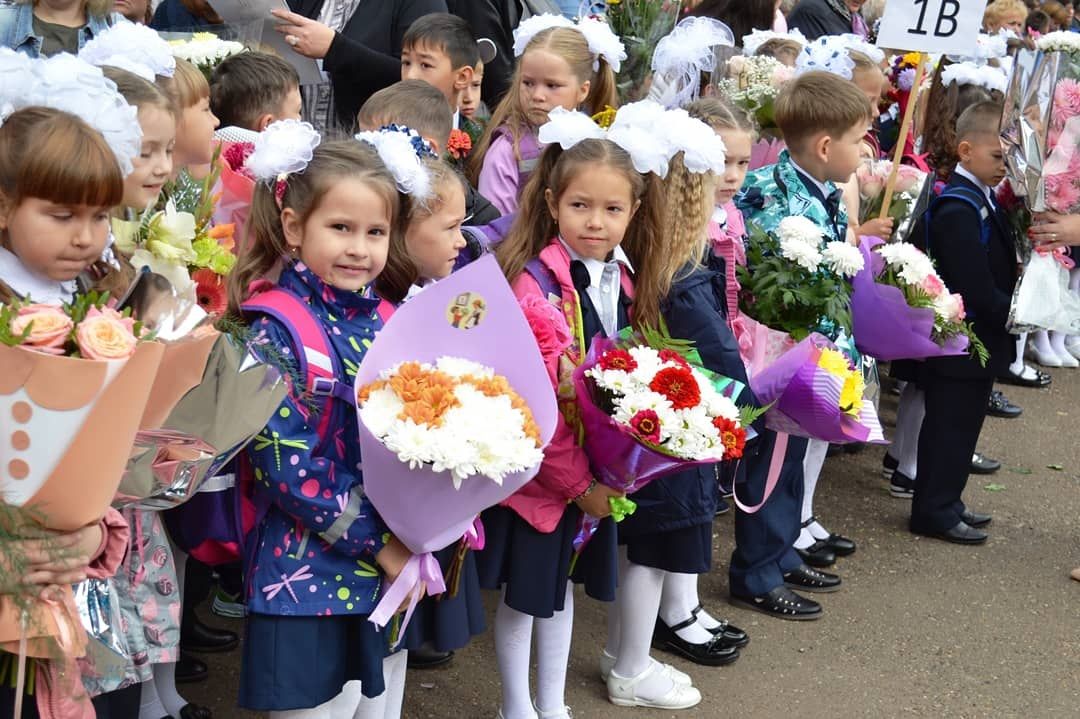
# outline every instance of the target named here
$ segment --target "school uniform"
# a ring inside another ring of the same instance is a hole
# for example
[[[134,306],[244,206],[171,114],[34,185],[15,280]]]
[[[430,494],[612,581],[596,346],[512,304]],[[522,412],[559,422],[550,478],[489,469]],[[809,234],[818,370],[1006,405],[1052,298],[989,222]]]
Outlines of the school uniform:
[[[959,524],[966,505],[961,501],[995,377],[1006,371],[1015,358],[1015,337],[1006,331],[1006,322],[1017,277],[1015,237],[992,197],[992,191],[959,165],[939,200],[932,206],[927,235],[928,250],[944,282],[952,291],[963,296],[968,317],[991,356],[985,367],[969,356],[933,358],[925,361],[919,369],[919,383],[926,395],[926,416],[920,432],[918,466],[910,525],[913,532],[933,534],[944,532]],[[965,193],[977,206],[948,195],[957,191]]]

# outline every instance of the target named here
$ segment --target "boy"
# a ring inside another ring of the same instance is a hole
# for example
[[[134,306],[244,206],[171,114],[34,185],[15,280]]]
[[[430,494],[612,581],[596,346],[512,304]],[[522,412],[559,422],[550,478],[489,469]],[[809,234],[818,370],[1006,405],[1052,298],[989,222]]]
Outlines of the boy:
[[[259,133],[274,121],[286,119],[301,119],[302,104],[297,71],[289,63],[272,54],[251,51],[238,54],[226,59],[214,70],[211,81],[211,109],[220,120],[221,128],[218,133],[218,139],[233,140],[251,140],[250,136],[236,130]],[[231,135],[246,135],[237,138]]]
[[[404,80],[372,95],[359,111],[357,121],[360,131],[376,130],[388,124],[404,125],[417,131],[439,156],[445,154],[453,127],[453,114],[443,95],[433,86],[422,80]],[[470,185],[466,193],[466,224],[476,226],[489,224],[500,217],[499,211]]]
[[[958,117],[956,129],[958,164],[948,184],[927,213],[927,248],[949,290],[961,295],[974,328],[991,355],[985,367],[972,357],[935,358],[923,362],[918,381],[925,394],[926,414],[919,437],[918,461],[910,523],[910,531],[960,544],[982,544],[989,536],[979,528],[991,522],[991,517],[968,510],[961,499],[971,466],[971,459],[987,410],[987,403],[996,376],[1005,371],[1015,358],[1015,339],[1005,329],[1017,275],[1015,239],[1010,225],[1002,216],[993,198],[993,189],[1006,175],[1000,138],[1001,106],[990,101],[971,106]]]
[[[776,117],[788,149],[782,152],[777,164],[750,173],[736,202],[748,222],[752,222],[769,232],[789,215],[805,216],[819,226],[828,241],[846,239],[848,219],[837,184],[846,182],[860,163],[860,145],[872,118],[866,96],[851,81],[823,72],[809,72],[790,82],[776,100]],[[803,463],[809,441],[768,431],[763,434],[759,452],[746,463],[751,504],[760,501],[774,451],[785,453],[777,486],[765,506],[756,514],[736,513],[736,546],[729,569],[731,602],[780,618],[799,620],[818,619],[822,613],[821,605],[792,592],[792,587],[808,591],[832,591],[839,588],[840,577],[811,569],[793,546],[799,536],[804,487]],[[832,534],[824,543],[834,553],[849,553],[855,549],[850,541]]]
[[[469,26],[462,18],[446,13],[432,13],[419,18],[410,26],[403,39],[401,58],[401,80],[422,80],[432,85],[441,92],[453,113],[453,127],[459,127],[459,109],[462,93],[467,90],[473,79],[476,65],[481,62],[489,62],[494,56],[494,46],[490,41],[478,43]]]

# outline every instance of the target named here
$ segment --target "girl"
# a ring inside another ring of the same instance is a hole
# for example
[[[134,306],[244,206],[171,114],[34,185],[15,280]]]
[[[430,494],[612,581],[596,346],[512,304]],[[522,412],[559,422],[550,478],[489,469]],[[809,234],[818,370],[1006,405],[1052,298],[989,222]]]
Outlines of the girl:
[[[615,607],[610,613],[606,654],[616,658],[607,683],[609,699],[617,705],[680,709],[696,705],[702,698],[687,676],[657,662],[648,655],[651,642],[702,665],[713,666],[731,663],[739,657],[738,647],[749,641],[744,632],[705,615],[697,599],[697,575],[711,569],[713,519],[717,511],[717,466],[705,466],[654,481],[633,494],[639,509],[619,525],[619,539],[625,546]],[[743,382],[747,381],[738,347],[724,319],[721,261],[707,253],[707,225],[712,214],[718,178],[713,172],[695,173],[688,169],[681,151],[671,162],[666,181],[665,239],[663,259],[654,259],[658,283],[649,294],[639,282],[635,312],[645,315],[660,314],[673,336],[692,340],[708,368]],[[713,166],[720,164],[723,150],[707,124],[689,119],[672,130],[673,147],[697,145],[712,139]],[[650,250],[629,240],[626,250],[635,266],[644,267]],[[669,614],[679,611],[676,621],[656,616],[666,595]],[[749,163],[749,136],[744,158]]]
[[[599,333],[610,337],[628,324],[632,272],[620,244],[636,237],[638,246],[649,249],[649,262],[641,267],[635,282],[653,288],[652,262],[661,251],[662,191],[657,177],[638,174],[628,152],[608,140],[589,139],[564,150],[557,143],[548,147],[523,193],[521,210],[508,236],[495,250],[500,264],[526,310],[554,385],[567,380],[566,367],[583,361],[590,339]],[[502,682],[501,718],[508,719],[566,719],[570,709],[563,704],[573,617],[573,592],[567,581],[574,550],[574,536],[583,512],[600,519],[610,516],[609,498],[621,495],[592,479],[587,457],[575,440],[576,428],[562,417],[538,476],[503,505],[483,513],[488,542],[478,558],[482,587],[503,589],[495,620],[496,653]],[[611,602],[616,578],[614,523],[605,520],[577,560],[578,579],[583,580],[590,597]],[[529,686],[530,648],[534,624],[537,632],[538,688],[535,705],[531,700]],[[634,315],[635,323],[657,323],[658,310]],[[558,306],[551,305],[551,295],[562,297]]]
[[[340,439],[358,436],[355,408],[330,397],[312,397],[306,381],[292,384],[288,397],[247,455],[255,474],[255,503],[263,508],[251,539],[245,579],[248,613],[240,687],[240,706],[269,713],[272,718],[358,717],[361,697],[376,697],[384,691],[383,659],[387,648],[386,637],[367,618],[375,605],[382,582],[395,579],[411,554],[388,530],[363,493],[358,444]],[[325,143],[313,149],[310,162],[285,160],[287,167],[252,157],[249,166],[266,170],[254,192],[248,244],[230,278],[230,310],[247,315],[262,343],[292,357],[304,357],[283,317],[259,301],[273,285],[266,281],[249,297],[251,282],[277,275],[276,286],[325,333],[337,382],[353,385],[344,368],[360,364],[365,347],[381,324],[374,313],[379,302],[364,292],[383,270],[400,207],[395,181],[371,148],[351,141]],[[280,132],[298,135],[287,146],[305,149],[319,139],[309,125],[287,120]],[[393,683],[404,683],[404,666],[391,668]],[[319,667],[315,672],[300,671],[297,667]]]
[[[187,181],[200,180],[209,173],[214,153],[214,131],[220,124],[210,109],[210,87],[203,73],[190,63],[178,57],[174,76],[159,82],[169,95],[176,110],[177,120],[174,164],[182,176],[187,173]]]
[[[57,0],[39,3],[35,0],[18,0],[18,2],[0,7],[0,47],[7,47],[34,58],[50,56],[61,53],[77,54],[84,44],[117,22],[123,22],[123,17],[113,12],[111,0]]]
[[[120,201],[123,189],[122,176],[115,156],[103,136],[80,119],[60,111],[32,106],[9,115],[0,130],[0,301],[26,297],[38,303],[57,304],[71,301],[87,270],[99,262],[108,240],[110,208]],[[50,585],[73,584],[87,577],[103,579],[115,574],[128,544],[128,526],[117,512],[110,510],[100,523],[47,539],[27,539],[4,544],[5,564],[10,568],[19,555],[26,578],[0,588],[0,594],[32,593],[46,595]],[[78,711],[80,697],[86,697],[83,687],[69,685],[78,672],[60,660],[32,662],[28,668],[28,698],[24,700],[22,717],[37,717],[36,703],[64,711]],[[132,717],[138,712],[139,690],[133,688],[93,699],[98,718]],[[14,688],[0,686],[0,716],[14,716]],[[0,652],[0,674],[14,676],[16,659]],[[1,571],[0,576],[10,577],[10,571]]]
[[[470,156],[469,177],[471,183],[505,215],[512,214],[518,207],[520,194],[535,166],[541,150],[536,134],[539,127],[547,121],[549,111],[557,106],[570,110],[580,108],[590,116],[616,104],[615,77],[610,63],[617,60],[606,53],[595,53],[581,26],[589,28],[590,33],[606,33],[611,37],[605,48],[616,46],[621,53],[622,46],[603,22],[584,20],[580,26],[549,27],[528,38],[528,30],[535,32],[535,24],[515,30],[515,49],[520,55],[510,89],[496,108],[479,143]]]
[[[156,85],[122,69],[109,67],[103,69],[105,75],[116,84],[119,91],[129,104],[137,108],[142,135],[140,154],[134,161],[134,171],[125,178],[121,207],[130,214],[138,214],[157,203],[161,192],[173,171],[177,126],[175,106],[165,91]]]

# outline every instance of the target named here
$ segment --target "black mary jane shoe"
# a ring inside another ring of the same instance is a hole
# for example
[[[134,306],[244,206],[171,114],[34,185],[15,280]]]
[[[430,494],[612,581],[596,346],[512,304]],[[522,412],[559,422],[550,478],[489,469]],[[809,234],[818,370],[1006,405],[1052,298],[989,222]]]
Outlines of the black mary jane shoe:
[[[989,399],[987,412],[988,416],[1010,419],[1018,417],[1023,413],[1023,409],[1017,405],[1013,404],[1001,391],[993,390]]]
[[[719,624],[713,628],[705,627],[705,629],[714,635],[720,637],[724,643],[734,646],[740,649],[748,645],[750,640],[748,634],[743,630],[729,623],[727,620],[719,619]],[[703,605],[700,604],[691,611],[693,618],[697,619],[698,615],[703,609]]]
[[[1052,381],[1051,375],[1036,369],[1032,368],[1035,376],[1031,378],[1024,377],[1022,373],[1015,373],[1011,369],[1007,369],[997,377],[997,381],[1006,384],[1023,387],[1036,388],[1048,387]],[[1029,368],[1025,365],[1025,370]]]
[[[731,595],[729,600],[733,605],[742,607],[781,619],[797,621],[806,621],[818,619],[824,614],[820,604],[810,599],[803,597],[785,586],[778,586],[766,594],[752,597],[744,597],[736,595]]]
[[[732,663],[739,658],[739,649],[735,645],[725,643],[721,635],[714,635],[712,639],[702,644],[694,644],[679,637],[676,632],[697,623],[696,617],[692,616],[687,620],[671,627],[658,618],[654,629],[653,646],[659,649],[673,653],[699,665],[710,666],[720,666]]]
[[[811,553],[819,545],[823,545],[825,549],[832,552],[833,558],[849,556],[856,551],[856,545],[854,541],[841,535],[832,533],[823,540],[818,540],[806,550],[797,550],[808,565],[821,567],[830,566],[833,562],[826,564],[816,564],[812,561],[808,561],[805,553]],[[814,515],[800,525],[805,529],[818,521]],[[820,554],[823,550],[819,549],[816,551]]]
[[[801,566],[782,575],[787,588],[805,591],[825,593],[837,591],[841,588],[842,581],[840,577],[836,575],[815,570],[805,565]]]
[[[796,548],[796,551],[805,563],[814,567],[829,567],[836,563],[837,554],[828,546],[824,540],[819,540],[805,549]]]

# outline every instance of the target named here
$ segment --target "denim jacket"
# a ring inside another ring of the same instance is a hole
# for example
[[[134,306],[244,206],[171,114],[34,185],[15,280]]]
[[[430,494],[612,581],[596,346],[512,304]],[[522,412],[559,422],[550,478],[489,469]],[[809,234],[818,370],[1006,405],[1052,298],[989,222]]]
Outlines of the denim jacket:
[[[0,46],[9,48],[33,58],[38,58],[41,54],[43,38],[34,34],[33,27],[33,3],[20,3],[16,4],[0,3]],[[128,22],[116,12],[103,16],[88,16],[88,23],[80,30],[79,43],[80,50],[91,39],[117,22]]]

